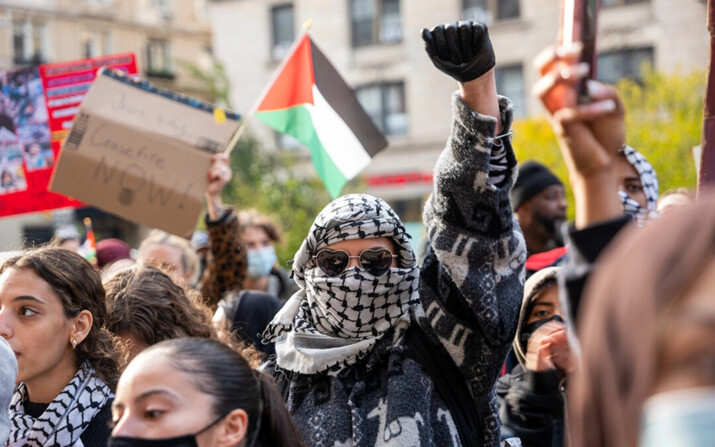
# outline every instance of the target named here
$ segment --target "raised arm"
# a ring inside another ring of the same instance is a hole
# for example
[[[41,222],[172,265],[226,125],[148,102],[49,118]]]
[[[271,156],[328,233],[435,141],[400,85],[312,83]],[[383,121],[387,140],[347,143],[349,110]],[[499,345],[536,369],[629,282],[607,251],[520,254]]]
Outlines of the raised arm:
[[[233,208],[225,207],[221,198],[221,193],[231,178],[231,172],[226,155],[220,154],[213,157],[212,164],[207,174],[209,183],[206,193],[207,209],[206,224],[209,235],[210,258],[207,267],[200,289],[205,302],[212,310],[216,310],[217,305],[225,293],[232,290],[241,290],[245,279],[247,266],[246,251],[238,231],[238,221],[236,212]]]
[[[574,225],[569,230],[570,249],[563,277],[564,292],[569,304],[572,318],[577,316],[583,288],[597,257],[613,238],[628,222],[629,218],[624,216],[618,194],[616,163],[617,152],[625,143],[624,106],[614,87],[593,81],[587,81],[588,104],[576,104],[576,86],[588,71],[588,67],[578,63],[581,45],[577,44],[570,47],[549,47],[535,59],[535,66],[541,77],[534,87],[534,94],[539,97],[546,108],[568,170],[570,183],[574,194],[576,213]]]
[[[483,404],[493,402],[493,387],[514,335],[523,291],[525,245],[517,223],[512,216],[508,193],[514,180],[516,161],[508,134],[512,119],[512,107],[509,99],[497,97],[493,75],[494,55],[485,25],[477,23],[461,23],[437,27],[423,33],[427,51],[436,67],[460,81],[460,91],[452,98],[453,118],[450,138],[435,167],[433,192],[425,206],[424,219],[431,247],[422,268],[420,294],[425,314],[420,320],[421,326],[444,346],[468,382],[474,398]]]

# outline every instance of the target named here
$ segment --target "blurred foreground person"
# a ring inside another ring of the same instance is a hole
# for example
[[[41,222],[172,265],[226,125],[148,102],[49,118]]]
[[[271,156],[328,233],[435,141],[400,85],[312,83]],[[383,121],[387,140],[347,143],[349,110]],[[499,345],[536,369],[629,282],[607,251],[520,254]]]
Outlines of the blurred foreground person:
[[[99,275],[90,263],[74,252],[60,248],[40,248],[7,260],[0,268],[0,335],[7,340],[16,356],[18,365],[17,383],[10,408],[11,430],[8,446],[94,446],[105,445],[109,436],[108,424],[113,390],[119,375],[112,337],[103,327],[106,315],[105,296]]]
[[[547,447],[559,447],[564,445],[564,401],[567,375],[575,371],[577,362],[569,347],[564,318],[558,293],[557,276],[561,270],[558,266],[539,270],[526,281],[524,295],[517,332],[513,345],[513,350],[519,362],[508,374],[499,379],[497,389],[500,399],[500,414],[502,422],[502,437],[518,436],[524,447],[542,446]]]
[[[118,337],[122,342],[125,360],[130,360],[146,348],[162,341],[175,338],[190,337],[217,338],[217,333],[212,325],[210,312],[201,301],[198,292],[186,289],[175,283],[169,275],[156,267],[140,264],[118,272],[103,281],[106,292],[108,312],[106,328]]]
[[[494,55],[485,24],[465,21],[422,31],[428,53],[436,67],[458,80],[460,91],[452,96],[452,134],[435,167],[434,190],[424,209],[424,217],[431,248],[420,271],[405,226],[385,201],[368,195],[354,194],[335,199],[320,212],[293,261],[293,275],[301,290],[286,303],[264,334],[267,340],[276,342],[276,360],[268,365],[282,389],[289,409],[308,444],[315,446],[437,445],[442,446],[497,446],[500,433],[494,386],[515,332],[519,306],[523,295],[525,245],[509,203],[509,191],[515,177],[516,163],[509,138],[512,119],[512,102],[497,96],[494,74]]]
[[[9,437],[11,428],[8,411],[13,393],[17,374],[17,362],[13,350],[4,338],[0,338],[0,445],[5,445]]]
[[[154,446],[243,447],[303,447],[299,435],[271,378],[251,367],[245,358],[222,343],[207,339],[185,338],[162,342],[144,351],[133,360],[121,376],[112,410],[114,427],[110,447]]]
[[[576,199],[576,220],[570,234],[572,246],[565,270],[567,303],[578,316],[577,323],[582,355],[581,369],[570,381],[569,404],[571,445],[584,447],[637,446],[710,445],[715,436],[715,377],[712,373],[715,359],[715,198],[707,197],[698,205],[667,216],[638,231],[632,225],[619,234],[632,218],[622,216],[621,202],[615,193],[620,186],[616,160],[625,136],[624,107],[614,88],[592,81],[587,82],[590,103],[575,104],[576,85],[588,70],[578,62],[580,46],[551,48],[540,54],[536,64],[542,77],[534,88],[547,108],[567,164]],[[556,86],[566,87],[570,102]],[[587,277],[589,281],[587,293],[582,292]],[[600,255],[606,246],[608,253]]]
[[[715,278],[715,197],[702,197],[698,205],[678,210],[638,232],[627,230],[620,234],[599,262],[600,266],[590,280],[584,297],[580,333],[583,371],[572,381],[571,396],[573,445],[586,447],[617,446],[696,446],[711,445],[715,439]]]

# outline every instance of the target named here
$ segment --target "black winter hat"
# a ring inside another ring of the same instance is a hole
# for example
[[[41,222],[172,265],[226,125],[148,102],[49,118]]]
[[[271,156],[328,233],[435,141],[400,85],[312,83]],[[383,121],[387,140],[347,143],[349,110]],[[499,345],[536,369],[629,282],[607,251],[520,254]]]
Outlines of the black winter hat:
[[[510,193],[511,206],[514,212],[526,201],[543,190],[547,187],[555,184],[562,185],[560,179],[553,174],[550,170],[540,163],[533,161],[528,161],[521,164],[518,170],[518,175],[515,183]]]

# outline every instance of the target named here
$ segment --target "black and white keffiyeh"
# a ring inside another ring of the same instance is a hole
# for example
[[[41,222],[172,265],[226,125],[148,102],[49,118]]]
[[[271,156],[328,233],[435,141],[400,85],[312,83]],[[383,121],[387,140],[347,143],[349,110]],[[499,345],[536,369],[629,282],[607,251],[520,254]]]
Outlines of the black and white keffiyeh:
[[[103,381],[96,376],[93,368],[86,361],[69,383],[51,403],[40,417],[34,418],[24,412],[24,403],[28,398],[27,388],[24,383],[17,384],[9,410],[12,427],[8,447],[30,446],[35,447],[47,446],[70,447],[84,447],[80,437],[95,416],[100,412],[111,396],[111,390]]]
[[[364,357],[381,337],[393,327],[408,327],[411,318],[410,307],[418,303],[418,287],[419,271],[409,238],[399,218],[383,200],[368,195],[354,194],[341,197],[327,205],[316,218],[306,238],[294,258],[292,276],[301,289],[291,298],[264,331],[264,342],[276,342],[277,363],[280,368],[305,374],[324,372],[333,375]],[[313,257],[319,250],[331,244],[347,240],[372,238],[391,237],[397,251],[399,265],[380,277],[374,277],[359,267],[349,268],[336,277],[328,277],[315,264]]]
[[[644,208],[636,201],[629,197],[625,191],[619,190],[618,193],[621,200],[624,211],[635,216],[639,225],[643,225],[645,221],[651,218],[657,217],[657,203],[659,195],[659,187],[656,173],[650,162],[639,152],[626,144],[621,150],[627,161],[634,167],[640,178],[646,199],[646,208]]]

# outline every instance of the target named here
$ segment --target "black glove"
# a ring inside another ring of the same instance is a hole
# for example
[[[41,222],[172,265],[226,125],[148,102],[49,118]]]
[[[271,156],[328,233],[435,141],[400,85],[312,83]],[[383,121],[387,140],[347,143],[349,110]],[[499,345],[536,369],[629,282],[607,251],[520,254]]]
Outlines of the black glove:
[[[432,30],[422,29],[422,37],[425,42],[425,49],[433,63],[438,69],[462,83],[473,80],[481,76],[495,66],[495,55],[488,34],[487,26],[479,22],[466,22],[462,22],[435,26]]]

